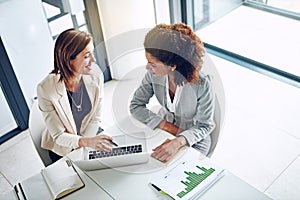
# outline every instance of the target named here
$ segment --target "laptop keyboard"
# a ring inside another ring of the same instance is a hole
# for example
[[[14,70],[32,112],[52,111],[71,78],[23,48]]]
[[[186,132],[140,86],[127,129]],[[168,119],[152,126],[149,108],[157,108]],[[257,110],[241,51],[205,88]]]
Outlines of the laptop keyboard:
[[[136,144],[138,145],[133,145],[118,147],[114,148],[113,147],[111,152],[106,152],[98,150],[93,150],[89,151],[89,159],[94,159],[98,158],[109,157],[123,155],[131,154],[136,153],[141,153],[142,151],[142,145],[140,144]]]

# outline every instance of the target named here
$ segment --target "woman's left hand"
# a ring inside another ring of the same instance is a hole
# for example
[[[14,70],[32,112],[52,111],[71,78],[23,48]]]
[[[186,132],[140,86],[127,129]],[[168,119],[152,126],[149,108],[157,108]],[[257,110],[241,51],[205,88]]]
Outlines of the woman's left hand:
[[[163,162],[168,162],[178,151],[181,147],[185,145],[187,141],[186,140],[185,138],[181,136],[182,137],[176,137],[175,139],[169,140],[166,141],[157,147],[153,149],[154,152],[150,155],[153,157]]]

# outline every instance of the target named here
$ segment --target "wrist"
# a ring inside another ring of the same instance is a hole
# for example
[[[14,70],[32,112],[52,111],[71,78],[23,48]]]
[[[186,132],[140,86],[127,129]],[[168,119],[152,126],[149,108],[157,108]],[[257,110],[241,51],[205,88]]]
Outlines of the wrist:
[[[78,141],[78,145],[79,147],[83,147],[87,146],[87,142],[86,139],[88,138],[80,137]]]
[[[166,124],[166,120],[164,120],[160,122],[157,127],[163,130],[164,130],[165,124]]]
[[[187,143],[187,141],[185,137],[183,136],[179,136],[174,139],[178,142],[179,147],[185,146]]]

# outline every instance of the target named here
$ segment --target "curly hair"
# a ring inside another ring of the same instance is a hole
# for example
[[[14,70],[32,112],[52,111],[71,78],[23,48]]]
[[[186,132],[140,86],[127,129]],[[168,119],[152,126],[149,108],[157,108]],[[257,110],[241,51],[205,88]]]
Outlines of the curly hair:
[[[74,77],[74,70],[70,63],[71,60],[75,59],[78,54],[86,48],[88,44],[92,41],[92,37],[89,33],[72,28],[64,31],[58,36],[55,43],[54,52],[54,69],[50,72],[53,74],[59,74],[61,75],[59,81],[65,80],[63,81],[67,82]]]
[[[198,73],[201,70],[203,62],[202,58],[205,53],[204,44],[200,39],[189,26],[183,23],[176,23],[171,25],[163,24],[159,24],[149,31],[146,36],[144,41],[144,45],[145,51],[166,65],[173,66],[171,65],[176,65],[175,74],[175,78],[174,80],[177,85],[182,85],[188,82],[200,82],[200,79]]]

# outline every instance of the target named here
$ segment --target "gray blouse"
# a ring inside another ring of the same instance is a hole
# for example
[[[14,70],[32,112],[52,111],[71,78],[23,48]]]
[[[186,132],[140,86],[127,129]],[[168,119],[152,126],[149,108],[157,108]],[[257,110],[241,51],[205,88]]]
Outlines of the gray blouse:
[[[91,102],[86,89],[86,88],[83,81],[79,92],[72,92],[67,90],[67,91],[69,102],[73,116],[76,125],[77,133],[78,135],[82,135],[80,133],[81,125],[83,120],[86,116],[91,110],[92,107]],[[80,108],[78,107],[79,105],[80,107]]]
[[[185,131],[178,134],[178,136],[184,136],[186,139],[189,146],[195,145],[204,140],[211,140],[209,135],[215,127],[214,117],[215,97],[211,81],[211,77],[200,72],[199,75],[202,83],[184,84],[182,87],[176,103],[174,113],[170,111],[167,104],[167,95],[169,95],[166,91],[167,76],[159,77],[155,76],[148,70],[140,85],[136,90],[130,104],[130,112],[135,118],[149,126],[150,128],[155,129],[162,120],[167,120]],[[162,107],[158,113],[155,113],[147,108],[146,106],[153,95],[155,95],[158,101]]]

